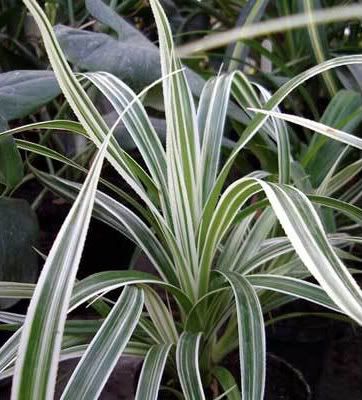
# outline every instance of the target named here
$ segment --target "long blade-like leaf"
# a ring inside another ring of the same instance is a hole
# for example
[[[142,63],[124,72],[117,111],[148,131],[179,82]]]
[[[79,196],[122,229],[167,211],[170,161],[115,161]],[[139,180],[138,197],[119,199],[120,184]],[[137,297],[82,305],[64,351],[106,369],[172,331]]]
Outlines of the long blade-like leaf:
[[[176,354],[177,368],[180,381],[184,396],[185,396],[186,400],[205,400],[205,396],[203,391],[199,368],[199,349],[201,337],[201,334],[195,334],[184,332],[179,339],[177,346]]]
[[[117,362],[132,334],[137,324],[142,311],[144,298],[142,290],[130,287],[126,287],[100,329],[90,344],[71,377],[65,389],[61,398],[63,400],[86,400],[98,398],[108,378]]]
[[[312,130],[326,136],[359,149],[362,149],[362,139],[353,135],[347,133],[337,129],[327,126],[324,124],[301,117],[295,115],[277,112],[265,110],[255,109],[250,109],[256,112],[282,119],[283,120],[288,121]]]
[[[138,383],[137,390],[135,398],[137,400],[157,400],[159,397],[159,389],[162,377],[163,372],[167,359],[170,350],[172,345],[170,344],[165,344],[161,345],[153,346],[148,352],[143,365],[140,377]]]
[[[62,335],[69,303],[91,216],[99,177],[108,142],[108,139],[103,145],[95,160],[88,176],[78,196],[60,230],[45,263],[29,307],[21,338],[12,389],[12,399],[35,399],[39,400],[52,398],[54,390]]]
[[[361,324],[362,320],[362,291],[337,255],[330,244],[318,215],[307,197],[296,189],[289,186],[273,184],[251,178],[243,178],[230,185],[221,198],[210,222],[206,236],[202,240],[202,255],[200,268],[199,287],[202,296],[205,292],[207,285],[204,278],[209,276],[211,270],[213,257],[219,244],[239,209],[253,194],[262,189],[265,193],[278,219],[299,257],[334,302],[348,315]]]
[[[265,333],[263,315],[256,291],[248,281],[238,273],[232,272],[223,272],[224,277],[228,280],[233,290],[235,298],[238,323],[241,381],[243,400],[262,400],[264,395],[265,381],[266,350],[265,339]]]

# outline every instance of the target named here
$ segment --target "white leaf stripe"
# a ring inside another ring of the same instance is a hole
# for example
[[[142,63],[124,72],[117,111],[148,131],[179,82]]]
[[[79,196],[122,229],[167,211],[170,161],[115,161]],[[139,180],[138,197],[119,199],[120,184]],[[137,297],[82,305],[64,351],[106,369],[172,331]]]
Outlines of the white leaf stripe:
[[[330,245],[327,238],[318,216],[312,205],[304,194],[291,187],[286,187],[282,188],[272,184],[267,185],[263,181],[262,186],[281,224],[297,253],[303,262],[334,302],[348,315],[361,324],[362,324],[362,294],[360,289],[351,275],[336,254]]]
[[[256,292],[247,280],[239,274],[234,272],[220,272],[226,278],[233,290],[235,298],[238,323],[239,341],[241,384],[243,400],[263,400],[264,395],[265,383],[266,351],[264,323],[262,310]]]
[[[157,400],[159,397],[159,393],[158,393],[163,373],[167,359],[169,353],[172,346],[171,344],[161,344],[163,345],[154,346],[150,348],[144,361],[140,377],[138,383],[135,399],[138,400]]]
[[[140,101],[133,92],[121,80],[108,73],[103,72],[99,73],[90,73],[85,75],[107,98],[120,116],[132,100],[134,103],[122,117],[123,122],[143,157],[150,171],[151,175],[160,188],[162,195],[167,198],[167,194],[166,190],[167,184],[167,178],[166,155],[161,143]]]
[[[185,332],[180,337],[177,345],[176,354],[177,369],[182,389],[186,400],[205,400],[205,394],[204,396],[202,385],[199,368],[199,351],[201,336],[201,334],[196,334]]]
[[[99,294],[120,288],[126,285],[137,284],[149,284],[160,285],[171,292],[186,313],[192,308],[192,304],[188,298],[179,288],[167,283],[152,275],[136,271],[104,271],[89,276],[76,284],[73,293],[70,306],[71,311],[88,300]]]
[[[69,67],[52,30],[51,26],[47,19],[45,14],[35,0],[24,0],[24,2],[34,17],[37,24],[40,30],[49,59],[61,89],[73,110],[92,141],[99,147],[102,142],[108,129],[106,124]],[[139,180],[142,179],[143,183],[151,189],[155,190],[154,183],[141,167],[126,153],[122,149],[114,138],[112,138],[109,150],[106,156],[109,161],[122,177],[141,198],[147,205],[157,218],[162,219],[157,209],[146,193]]]
[[[95,198],[97,185],[108,142],[107,138],[95,159],[91,169],[80,192],[60,230],[45,263],[31,300],[22,332],[12,389],[12,399],[35,399],[39,400],[52,398],[55,385],[57,366],[66,316],[73,286],[84,245],[85,240]],[[29,368],[33,372],[28,374]]]
[[[203,210],[203,225],[208,224],[213,211],[214,210],[225,181],[232,165],[240,151],[245,147],[254,136],[262,127],[269,116],[261,113],[261,111],[269,111],[276,107],[295,89],[303,83],[313,77],[325,71],[345,65],[362,64],[362,55],[353,55],[351,56],[344,56],[332,59],[311,68],[301,73],[282,86],[277,92],[273,94],[269,101],[264,106],[264,110],[259,110],[258,114],[253,118],[245,129],[242,135],[236,144],[231,154],[227,160],[218,176],[213,189]]]
[[[249,275],[245,277],[254,287],[265,289],[274,291],[298,298],[307,300],[317,304],[321,305],[334,311],[341,312],[341,309],[331,300],[323,289],[319,286],[299,279],[286,276],[276,275],[257,274],[255,275]]]
[[[362,324],[362,292],[329,243],[319,217],[307,197],[298,190],[288,186],[272,184],[254,178],[243,178],[230,185],[222,196],[214,213],[205,238],[200,269],[199,294],[203,295],[207,289],[204,282],[205,277],[209,276],[211,270],[213,257],[217,247],[236,215],[239,209],[251,195],[260,189],[264,191],[273,209],[295,250],[305,265],[335,303],[348,315]]]
[[[353,135],[349,134],[345,132],[318,122],[310,120],[306,118],[290,114],[260,109],[250,108],[250,110],[259,113],[281,119],[301,126],[312,130],[321,134],[325,136],[339,141],[340,142],[347,144],[359,149],[362,149],[362,139]]]
[[[145,286],[143,288],[145,295],[145,305],[149,315],[155,327],[158,332],[164,343],[169,343],[176,344],[178,339],[178,334],[173,317],[171,311],[165,305],[156,291],[149,287]]]
[[[202,194],[203,201],[206,201],[215,181],[218,170],[221,144],[229,101],[230,93],[233,78],[233,74],[228,76],[221,76],[210,80],[205,85],[200,98],[197,116],[199,131],[202,139],[201,160],[201,175],[203,189]]]
[[[101,218],[107,222],[108,224],[126,234],[146,253],[161,276],[167,281],[171,283],[176,284],[178,280],[173,264],[169,256],[165,251],[163,246],[151,230],[135,213],[125,206],[104,193],[98,190],[96,194],[95,206],[94,211],[96,215],[101,214]],[[60,178],[47,175],[41,174],[48,187],[57,193],[67,198],[74,198],[79,190],[79,184]]]
[[[126,287],[119,298],[117,302],[86,350],[71,377],[61,397],[62,400],[86,400],[98,398],[108,378],[117,362],[132,334],[137,324],[142,311],[144,299],[143,293],[141,289],[130,287]]]
[[[196,275],[198,261],[195,234],[199,221],[201,213],[200,159],[200,140],[198,131],[194,101],[184,73],[172,74],[175,70],[180,70],[181,63],[175,59],[174,54],[172,35],[166,16],[158,1],[150,2],[158,30],[160,50],[162,75],[170,78],[162,80],[167,128],[166,152],[168,171],[168,188],[174,232],[178,246],[186,263],[186,268],[182,267],[180,277],[187,285],[191,295],[195,297],[196,287],[191,283],[195,280],[191,275]]]

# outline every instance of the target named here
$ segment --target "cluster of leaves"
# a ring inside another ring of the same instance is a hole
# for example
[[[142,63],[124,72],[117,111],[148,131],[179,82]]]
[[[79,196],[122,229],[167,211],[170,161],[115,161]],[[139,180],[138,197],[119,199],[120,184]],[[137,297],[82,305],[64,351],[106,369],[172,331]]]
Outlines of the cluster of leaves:
[[[361,55],[343,56],[324,61],[286,81],[272,96],[260,82],[252,82],[240,71],[221,74],[205,83],[198,75],[183,67],[176,57],[171,31],[165,14],[158,0],[150,1],[157,25],[161,58],[154,45],[100,2],[87,0],[89,12],[94,12],[118,34],[118,40],[102,33],[84,32],[73,28],[59,27],[54,32],[45,14],[34,0],[24,0],[39,27],[54,74],[54,88],[61,91],[80,122],[58,119],[35,123],[3,132],[3,138],[32,129],[63,130],[82,135],[98,150],[90,170],[43,144],[16,139],[17,148],[27,150],[88,173],[83,185],[35,170],[34,174],[49,188],[74,203],[52,247],[36,285],[0,281],[0,297],[6,299],[31,298],[27,315],[0,312],[3,325],[18,329],[0,350],[0,378],[13,377],[12,399],[53,399],[58,362],[72,357],[80,360],[62,395],[63,399],[98,398],[120,355],[145,357],[136,393],[137,399],[156,399],[163,379],[174,396],[203,399],[212,380],[216,378],[228,399],[262,400],[264,394],[266,357],[264,320],[273,310],[297,298],[306,299],[362,323],[362,292],[341,260],[357,260],[345,248],[362,240],[351,231],[361,226],[362,210],[355,205],[361,192],[359,179],[342,189],[362,168],[359,152],[362,148],[362,140],[350,133],[361,121],[361,94],[345,90],[336,93],[319,122],[280,112],[278,107],[291,93],[313,77],[322,74],[329,91],[332,75],[325,75],[336,67],[362,64]],[[158,274],[152,275],[131,270],[102,272],[77,281],[76,276],[89,224],[92,214],[132,240],[150,260]],[[245,153],[247,145],[263,166],[228,184],[229,172]],[[100,177],[104,157],[135,192],[136,199]],[[84,88],[83,83],[100,93],[112,107],[113,119],[103,118]],[[67,320],[67,314],[88,301],[100,317],[92,322]],[[240,353],[240,385],[229,371],[220,365],[223,359],[237,348]],[[165,113],[164,135],[158,135],[144,105],[154,104]],[[132,58],[138,50],[152,61],[140,66],[146,80],[136,87]],[[297,135],[285,122],[290,122],[317,133],[312,139],[296,146]],[[143,159],[140,164],[122,143],[124,130]],[[228,117],[240,138],[225,141]],[[79,74],[72,73],[61,46],[70,61],[83,70],[102,71]],[[115,303],[109,298],[108,292],[125,287]],[[74,43],[91,50],[89,61]],[[108,192],[96,190],[99,179]],[[121,57],[113,49],[119,47],[127,56]],[[123,125],[116,140],[117,129],[121,120]],[[312,275],[318,283],[306,281]],[[350,219],[353,227],[345,227]],[[298,159],[292,151],[296,147]]]

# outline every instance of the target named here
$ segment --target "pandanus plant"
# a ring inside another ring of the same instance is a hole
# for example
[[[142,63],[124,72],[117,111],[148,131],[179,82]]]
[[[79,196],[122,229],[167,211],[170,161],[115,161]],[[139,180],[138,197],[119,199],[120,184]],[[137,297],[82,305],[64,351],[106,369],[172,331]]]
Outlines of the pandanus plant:
[[[60,129],[83,135],[99,149],[82,185],[32,169],[48,188],[74,202],[47,257],[36,285],[11,282],[0,282],[0,295],[4,298],[29,298],[30,303],[26,316],[1,312],[2,323],[20,325],[0,350],[0,369],[2,378],[13,376],[12,399],[49,400],[54,396],[59,362],[72,358],[80,359],[62,394],[62,399],[98,399],[120,355],[144,357],[136,393],[137,400],[157,399],[161,390],[168,390],[174,398],[204,399],[211,382],[218,382],[220,394],[230,399],[261,400],[264,396],[266,360],[265,329],[264,321],[274,309],[297,298],[306,299],[362,323],[362,293],[341,258],[350,256],[342,247],[361,239],[340,233],[327,234],[323,224],[323,208],[328,207],[360,224],[362,219],[362,210],[352,204],[325,195],[326,190],[304,193],[298,187],[285,119],[299,124],[323,135],[362,150],[362,139],[314,121],[280,113],[278,106],[293,90],[310,78],[339,66],[362,63],[362,55],[340,57],[322,63],[293,78],[271,96],[261,86],[253,86],[241,71],[216,76],[206,83],[197,106],[190,91],[181,63],[176,56],[169,24],[158,0],[150,0],[158,30],[162,70],[162,86],[167,129],[166,147],[159,139],[142,104],[142,99],[148,88],[137,95],[119,79],[107,73],[73,74],[44,13],[35,0],[24,0],[39,27],[52,67],[63,93],[79,122],[57,120],[33,124],[7,131],[3,135],[36,129]],[[77,281],[77,272],[92,214],[133,241],[154,266],[155,274],[131,270],[100,272]],[[256,135],[273,144],[278,162],[278,174],[256,171],[230,183],[229,173],[237,157]],[[109,128],[81,85],[84,80],[90,81],[111,103],[134,141],[142,158],[142,165],[121,148],[112,134],[117,124]],[[230,108],[242,116],[245,127],[223,164],[221,155],[225,123]],[[19,148],[38,153],[84,171],[84,167],[51,149],[23,140],[16,140]],[[125,192],[100,177],[104,158],[111,164],[135,195]],[[66,319],[69,313],[88,302],[99,317],[89,321]],[[240,358],[240,381],[221,365],[227,355],[238,350]],[[323,183],[323,188],[339,179],[334,168]],[[98,180],[107,190],[107,194],[98,189]],[[267,101],[261,105],[258,90]]]

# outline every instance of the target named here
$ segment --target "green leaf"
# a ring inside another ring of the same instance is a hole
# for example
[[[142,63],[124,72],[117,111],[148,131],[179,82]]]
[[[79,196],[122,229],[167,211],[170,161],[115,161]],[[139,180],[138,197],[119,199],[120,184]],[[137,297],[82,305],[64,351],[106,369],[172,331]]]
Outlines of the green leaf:
[[[104,322],[96,335],[89,345],[72,375],[61,397],[62,400],[81,399],[98,399],[105,384],[131,336],[138,322],[143,306],[143,292],[139,289],[126,287]]]
[[[77,133],[83,136],[88,137],[85,131],[80,123],[74,121],[64,120],[53,120],[51,121],[45,121],[28,124],[8,130],[2,131],[0,134],[0,136],[7,135],[13,135],[21,132],[25,132],[33,130],[41,129],[48,130],[59,130],[72,132]]]
[[[318,29],[314,22],[314,15],[315,9],[319,9],[322,8],[319,0],[303,0],[304,9],[309,18],[309,22],[307,26],[310,39],[314,53],[317,63],[321,63],[325,61],[328,50],[328,45],[327,40],[326,33],[322,27]],[[328,71],[322,74],[324,80],[327,88],[331,96],[335,95],[337,88],[336,83],[332,74],[330,71]]]
[[[0,137],[0,183],[4,184],[8,188],[12,188],[19,184],[23,178],[24,174],[23,162],[20,154],[12,137]],[[7,125],[0,112],[0,130],[5,130],[7,127]]]
[[[225,392],[226,392],[230,390],[227,395],[228,400],[241,400],[241,395],[238,389],[238,387],[234,377],[230,371],[223,367],[219,366],[214,368],[212,372],[218,381]]]
[[[240,13],[236,22],[236,26],[239,27],[245,26],[257,21],[262,17],[269,0],[248,0],[245,4],[241,9]],[[228,47],[226,52],[226,56],[228,64],[228,71],[236,70],[241,61],[246,59],[248,53],[248,49],[246,44],[241,41],[235,43],[231,43]]]
[[[205,400],[199,369],[199,349],[201,337],[201,334],[195,334],[184,332],[180,337],[177,345],[176,354],[177,369],[183,393],[186,400],[192,400],[196,399],[201,400]]]
[[[172,344],[162,344],[150,348],[144,361],[140,377],[138,382],[137,391],[135,397],[136,400],[157,400],[159,397],[159,389],[163,373],[169,352],[171,348]]]
[[[222,275],[227,279],[233,290],[235,298],[238,323],[239,341],[241,384],[243,400],[261,400],[264,398],[265,378],[266,356],[265,333],[263,315],[261,307],[256,292],[250,283],[243,277],[239,274],[234,272],[222,272]]]
[[[361,110],[362,108],[362,95],[352,90],[340,90],[330,101],[319,122],[332,127],[342,130],[348,133],[354,133],[362,120]],[[302,162],[304,166],[309,174],[314,186],[317,187],[328,172],[342,150],[346,146],[319,134],[314,134],[305,153],[302,157]]]

